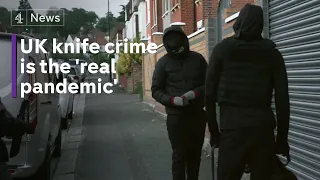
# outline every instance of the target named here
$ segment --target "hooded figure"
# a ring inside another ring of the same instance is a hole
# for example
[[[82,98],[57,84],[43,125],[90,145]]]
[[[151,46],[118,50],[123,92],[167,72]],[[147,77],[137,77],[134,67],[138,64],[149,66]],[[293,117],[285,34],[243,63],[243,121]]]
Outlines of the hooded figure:
[[[164,56],[160,58],[156,64],[152,79],[152,84],[151,89],[153,98],[160,103],[165,106],[167,117],[167,128],[170,142],[173,150],[172,159],[172,166],[173,180],[185,180],[187,175],[187,180],[197,180],[199,172],[200,160],[205,131],[206,119],[204,110],[204,89],[207,63],[203,56],[196,52],[190,51],[188,38],[180,27],[169,27],[164,31],[163,42],[164,46],[167,52]]]
[[[21,137],[26,133],[30,133],[34,130],[32,125],[12,116],[11,114],[6,108],[2,102],[0,97],[0,139],[6,136],[9,137],[13,137],[13,141],[16,137]],[[0,140],[0,179],[3,180],[11,180],[11,175],[9,172],[6,162],[10,161],[9,160],[8,151],[5,142],[1,139]],[[11,154],[15,152],[14,145],[16,143],[12,143],[11,151],[10,152]],[[20,151],[20,146],[21,142],[19,142],[15,145],[19,146],[18,148]]]
[[[289,106],[288,83],[287,75],[284,60],[280,52],[276,49],[276,45],[270,40],[262,38],[263,22],[263,12],[262,7],[248,4],[247,3],[241,11],[233,27],[235,32],[233,37],[227,38],[215,46],[211,55],[207,73],[206,82],[205,95],[207,115],[215,134],[219,134],[216,116],[216,102],[220,107],[220,128],[221,134],[219,139],[214,140],[213,144],[219,144],[218,177],[219,180],[240,180],[243,174],[246,165],[249,165],[251,172],[250,180],[270,180],[271,171],[275,154],[289,155],[289,147],[287,142],[289,122]],[[273,92],[274,91],[277,118],[276,119],[271,107]],[[277,135],[275,144],[274,131],[277,126]]]

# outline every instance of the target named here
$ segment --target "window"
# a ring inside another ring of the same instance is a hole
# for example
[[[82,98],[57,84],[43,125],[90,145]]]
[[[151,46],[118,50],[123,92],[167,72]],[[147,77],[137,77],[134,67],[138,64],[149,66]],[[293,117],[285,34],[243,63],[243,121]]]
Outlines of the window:
[[[157,0],[153,0],[153,20],[155,26],[157,23]]]

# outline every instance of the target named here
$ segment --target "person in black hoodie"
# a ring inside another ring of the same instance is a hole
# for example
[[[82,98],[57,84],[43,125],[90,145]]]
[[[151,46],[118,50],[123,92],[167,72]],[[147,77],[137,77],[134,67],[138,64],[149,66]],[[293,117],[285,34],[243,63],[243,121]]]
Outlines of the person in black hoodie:
[[[168,28],[164,31],[163,42],[167,52],[164,56],[160,58],[156,64],[152,79],[152,84],[151,89],[153,98],[160,103],[165,106],[167,117],[167,127],[169,139],[173,150],[172,157],[172,170],[173,180],[185,180],[187,175],[187,180],[197,180],[198,178],[201,155],[204,138],[206,122],[204,107],[204,89],[207,63],[202,55],[194,51],[190,51],[188,38],[180,27],[173,26]]]
[[[26,133],[30,133],[34,131],[32,124],[25,122],[22,120],[18,118],[13,117],[3,104],[0,97],[0,138],[6,137],[21,137]],[[0,140],[0,180],[10,180],[12,179],[11,174],[10,174],[6,163],[9,161],[9,154],[7,149],[6,144],[1,138]],[[15,149],[11,149],[15,147],[13,143],[12,142],[11,147],[10,155],[12,158],[12,153],[17,153],[16,152]],[[20,146],[21,142],[18,142],[17,146]]]
[[[264,21],[262,8],[256,5],[246,4],[241,11],[233,27],[235,32],[234,36],[225,39],[217,45],[215,47],[210,58],[206,80],[206,108],[209,118],[214,122],[211,128],[217,131],[216,110],[216,102],[218,102],[220,107],[220,129],[221,133],[220,140],[218,164],[218,180],[240,180],[243,174],[246,165],[248,165],[251,171],[250,180],[269,180],[272,173],[273,160],[276,153],[281,154],[285,156],[289,156],[288,134],[290,110],[287,75],[284,60],[280,52],[276,49],[276,45],[270,40],[261,37]],[[275,100],[276,112],[276,119],[271,106],[273,91]],[[275,139],[274,135],[274,129],[277,128],[277,135]]]

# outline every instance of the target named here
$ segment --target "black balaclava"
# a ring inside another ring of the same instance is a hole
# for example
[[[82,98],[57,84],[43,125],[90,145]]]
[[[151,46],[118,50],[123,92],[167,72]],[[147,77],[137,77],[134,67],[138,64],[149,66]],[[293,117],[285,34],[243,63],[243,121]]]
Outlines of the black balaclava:
[[[190,49],[188,38],[181,27],[177,26],[170,26],[164,30],[163,40],[163,44],[168,54],[169,55],[179,59],[183,59],[189,55]]]
[[[260,6],[254,5],[248,3],[242,8],[236,21],[233,26],[235,33],[234,37],[245,40],[250,41],[252,41],[262,39],[261,35],[263,30],[264,21],[262,8]]]
[[[177,32],[173,32],[175,31],[171,32],[170,32],[166,35],[165,40],[166,43],[168,47],[171,51],[173,54],[177,54],[181,53],[184,49],[184,46],[183,46],[185,39],[184,37],[181,33]]]

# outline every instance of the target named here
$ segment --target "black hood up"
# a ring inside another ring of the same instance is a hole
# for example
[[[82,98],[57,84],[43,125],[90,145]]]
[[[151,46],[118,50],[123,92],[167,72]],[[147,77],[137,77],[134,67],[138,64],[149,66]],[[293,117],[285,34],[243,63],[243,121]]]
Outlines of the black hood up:
[[[234,37],[238,38],[239,39],[248,40],[250,41],[262,39],[261,35],[263,30],[264,21],[262,8],[260,6],[254,5],[248,3],[242,8],[236,21],[233,26],[234,31],[235,33]]]
[[[181,27],[177,26],[172,26],[167,28],[166,28],[164,32],[163,39],[163,44],[168,54],[174,56],[183,56],[187,55],[190,51],[189,42],[187,35],[186,35]],[[177,53],[173,51],[175,50],[171,48],[170,49],[169,42],[171,39],[172,38],[168,38],[168,35],[173,32],[178,33],[176,34],[181,35],[181,42],[180,42],[183,48],[182,47],[181,52]]]

